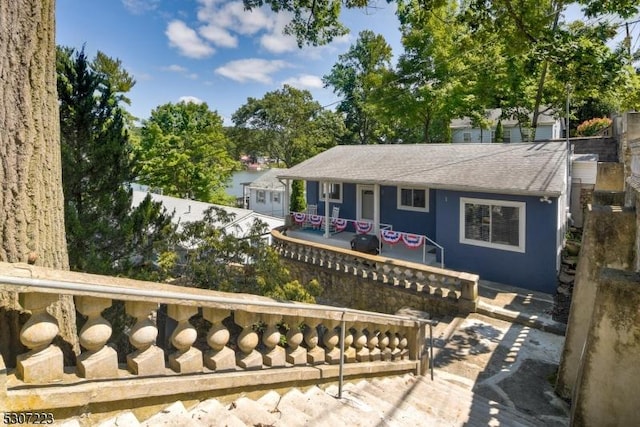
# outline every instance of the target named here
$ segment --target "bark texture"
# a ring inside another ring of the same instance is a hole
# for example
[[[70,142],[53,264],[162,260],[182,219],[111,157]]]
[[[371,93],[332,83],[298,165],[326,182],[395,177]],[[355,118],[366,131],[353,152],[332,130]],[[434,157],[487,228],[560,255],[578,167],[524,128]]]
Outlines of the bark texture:
[[[68,269],[64,222],[58,103],[56,89],[55,0],[0,0],[0,186],[0,260],[8,262],[23,262],[60,269]],[[23,351],[18,339],[19,326],[26,316],[18,310],[16,295],[3,292],[0,296],[0,347],[7,366],[15,366],[15,354]],[[75,312],[71,298],[67,296],[51,311],[60,321],[61,336],[75,348]]]

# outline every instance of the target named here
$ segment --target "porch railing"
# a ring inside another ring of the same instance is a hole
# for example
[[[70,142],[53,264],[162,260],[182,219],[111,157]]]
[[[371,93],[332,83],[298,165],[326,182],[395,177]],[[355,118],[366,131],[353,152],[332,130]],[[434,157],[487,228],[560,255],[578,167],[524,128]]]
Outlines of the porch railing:
[[[334,307],[297,303],[280,303],[268,298],[243,294],[231,294],[127,279],[60,271],[21,264],[0,263],[0,291],[17,293],[20,306],[32,314],[20,332],[20,339],[27,349],[14,360],[0,360],[0,408],[16,411],[76,407],[116,400],[123,401],[185,393],[200,393],[213,390],[235,390],[260,385],[331,381],[347,376],[413,372],[421,374],[426,365],[423,352],[426,324],[416,319]],[[75,366],[64,366],[62,350],[52,343],[59,330],[57,322],[47,311],[63,295],[72,295],[78,313],[85,319],[77,337],[82,348]],[[133,324],[127,334],[134,351],[122,355],[109,343],[114,326],[102,316],[115,300],[123,302],[125,315]],[[159,332],[155,319],[161,305],[176,325],[171,334],[169,347],[155,341]],[[201,315],[200,324],[206,326],[204,332],[191,322]],[[286,334],[286,345],[280,334]]]
[[[326,231],[327,227],[334,230],[334,232],[343,232],[350,224],[356,234],[371,234],[375,229],[375,225],[373,222],[364,220],[360,221],[352,219],[330,217],[328,223],[324,215],[291,211],[290,216],[293,223],[302,227],[308,226]],[[391,243],[393,244],[406,241],[421,240],[421,244],[409,247],[412,249],[422,248],[422,262],[426,264],[426,250],[427,242],[429,242],[440,251],[440,267],[445,269],[444,258],[444,247],[440,245],[428,236],[424,235],[393,230],[393,225],[384,223],[380,223],[377,231],[375,234],[379,241],[379,253],[382,253],[382,244],[391,242],[386,237],[391,233],[398,238]]]

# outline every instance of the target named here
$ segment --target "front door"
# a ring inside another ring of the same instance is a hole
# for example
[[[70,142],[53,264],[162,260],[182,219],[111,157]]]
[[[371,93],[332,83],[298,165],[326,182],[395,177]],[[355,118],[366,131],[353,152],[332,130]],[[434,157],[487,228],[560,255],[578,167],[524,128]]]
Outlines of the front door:
[[[374,217],[374,190],[373,186],[359,186],[358,193],[358,220],[364,220],[373,221]]]

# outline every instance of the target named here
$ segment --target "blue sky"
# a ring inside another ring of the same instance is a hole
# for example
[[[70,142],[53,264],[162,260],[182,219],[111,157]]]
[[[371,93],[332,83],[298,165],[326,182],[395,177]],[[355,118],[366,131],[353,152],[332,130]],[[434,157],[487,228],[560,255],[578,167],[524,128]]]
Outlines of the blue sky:
[[[285,14],[274,14],[265,8],[252,11],[244,11],[240,0],[57,0],[57,44],[79,49],[85,43],[87,53],[92,59],[97,50],[122,61],[125,69],[138,81],[128,96],[133,101],[128,110],[139,119],[148,118],[151,110],[162,104],[190,99],[204,101],[230,124],[231,115],[251,97],[260,98],[267,92],[279,89],[285,83],[301,89],[308,89],[322,106],[332,104],[339,99],[328,89],[323,89],[321,77],[328,73],[340,54],[345,53],[363,29],[369,29],[384,36],[396,56],[401,53],[401,45],[394,3],[389,4],[384,0],[372,0],[373,7],[366,10],[352,10],[344,12],[343,21],[351,30],[351,34],[336,40],[328,46],[298,48],[293,38],[281,33],[289,17]],[[640,24],[634,24],[631,29],[635,47],[640,36]],[[574,6],[566,14],[573,20],[580,14]],[[619,38],[625,29],[619,28]],[[611,17],[612,23],[621,21]]]
[[[370,29],[385,36],[397,55],[400,51],[400,36],[393,6],[382,0],[377,7],[364,11],[348,11],[343,19],[352,33],[324,47],[305,47],[299,50],[293,38],[282,34],[287,17],[262,9],[249,12],[243,10],[241,1],[207,0],[57,0],[56,12],[57,24],[57,44],[77,48],[85,44],[85,50],[92,59],[98,49],[112,57],[122,60],[124,68],[135,77],[137,83],[129,95],[132,101],[129,111],[140,119],[148,118],[151,110],[165,103],[194,98],[206,102],[211,110],[216,110],[229,125],[231,115],[251,97],[260,98],[267,92],[281,88],[286,83],[298,88],[310,90],[316,100],[324,106],[338,100],[331,90],[322,88],[321,77],[328,73],[340,54],[346,52],[361,30]]]

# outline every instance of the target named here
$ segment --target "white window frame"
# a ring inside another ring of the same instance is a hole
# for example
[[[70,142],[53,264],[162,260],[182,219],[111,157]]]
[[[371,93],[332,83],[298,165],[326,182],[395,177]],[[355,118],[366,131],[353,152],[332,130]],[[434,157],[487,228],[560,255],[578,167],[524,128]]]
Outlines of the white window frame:
[[[272,203],[275,203],[280,204],[281,197],[280,196],[280,192],[276,191],[272,191],[274,192],[271,192]]]
[[[491,142],[494,143],[496,142],[496,132],[494,128],[492,131],[491,129]]]
[[[503,128],[503,140],[502,142],[506,143],[510,143],[512,138],[512,136],[511,138],[512,133],[510,128],[506,129]]]
[[[526,202],[520,202],[500,200],[468,198],[460,197],[460,204],[459,238],[460,244],[466,244],[516,252],[525,253],[526,245]],[[491,206],[517,207],[519,214],[519,245],[515,246],[465,238],[465,204],[470,204],[489,205],[491,210]]]
[[[265,204],[266,204],[266,191],[264,190],[257,190],[256,193],[256,203]]]
[[[472,135],[470,131],[466,131],[464,132],[463,133],[463,142],[468,143],[472,142]]]
[[[429,188],[422,187],[402,186],[397,186],[397,209],[400,210],[412,211],[421,212],[429,212]],[[402,204],[402,199],[401,195],[403,190],[420,190],[425,192],[425,208],[418,207],[408,206]]]
[[[338,198],[329,198],[329,202],[340,203],[342,203],[343,197],[343,186],[341,182],[326,182],[326,183],[329,187],[333,185],[335,185],[339,186],[340,197]],[[325,201],[324,186],[325,182],[319,182],[320,186],[319,190],[320,196],[319,200],[321,201]]]

